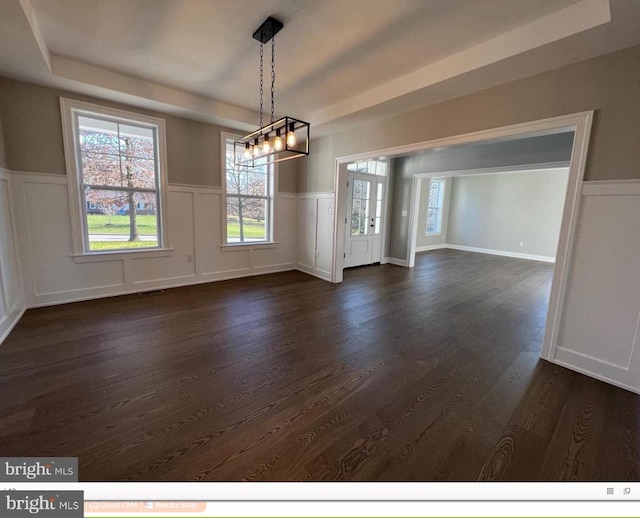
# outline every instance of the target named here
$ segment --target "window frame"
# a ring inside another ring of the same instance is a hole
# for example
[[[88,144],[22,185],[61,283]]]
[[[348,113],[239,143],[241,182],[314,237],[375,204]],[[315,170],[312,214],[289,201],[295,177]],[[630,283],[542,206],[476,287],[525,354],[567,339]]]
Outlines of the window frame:
[[[67,173],[73,249],[73,256],[80,260],[92,257],[103,260],[112,256],[116,259],[123,254],[156,255],[160,252],[170,251],[167,217],[167,195],[168,189],[167,168],[166,123],[164,119],[68,98],[60,97],[60,103],[65,160]],[[158,246],[135,249],[122,249],[90,251],[89,246],[86,213],[86,202],[82,187],[83,182],[79,151],[79,134],[77,124],[78,117],[83,115],[124,124],[129,123],[154,129],[156,149],[157,198]]]
[[[268,185],[270,191],[268,197],[262,198],[267,200],[267,209],[266,214],[267,220],[266,225],[267,235],[265,241],[228,242],[227,229],[227,178],[226,161],[227,145],[241,138],[241,135],[225,132],[221,132],[220,144],[221,170],[221,242],[220,246],[223,251],[257,248],[271,248],[279,244],[277,238],[276,213],[278,186],[278,163],[273,163],[267,164],[269,178]]]
[[[441,178],[430,178],[427,200],[425,224],[425,236],[438,236],[443,234],[443,219],[445,198],[446,180]],[[435,182],[440,185],[438,195],[438,206],[434,207],[430,206],[429,202],[431,197],[430,195],[431,189],[431,185]],[[432,232],[428,231],[429,223],[429,211],[432,209],[436,209],[438,213],[438,219],[435,231]]]

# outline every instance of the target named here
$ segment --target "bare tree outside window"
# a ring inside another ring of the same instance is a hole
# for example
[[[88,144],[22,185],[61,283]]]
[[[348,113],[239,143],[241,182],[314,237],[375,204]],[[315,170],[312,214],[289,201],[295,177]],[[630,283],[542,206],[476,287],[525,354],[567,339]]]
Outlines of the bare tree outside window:
[[[252,167],[236,163],[233,148],[233,142],[228,140],[225,165],[226,169],[227,243],[234,243],[267,241],[269,237],[269,219],[271,195],[271,174],[267,165]]]
[[[425,234],[439,234],[442,230],[442,217],[444,194],[444,188],[445,184],[443,180],[439,179],[431,179],[430,183],[428,204],[427,211],[427,218]]]

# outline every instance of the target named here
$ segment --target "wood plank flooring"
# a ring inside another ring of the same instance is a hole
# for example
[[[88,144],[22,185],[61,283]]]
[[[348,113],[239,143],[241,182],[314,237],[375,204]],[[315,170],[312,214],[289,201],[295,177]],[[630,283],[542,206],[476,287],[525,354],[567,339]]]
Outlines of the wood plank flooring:
[[[0,349],[0,456],[79,456],[80,480],[638,480],[640,476],[640,397],[539,359],[552,273],[550,264],[441,249],[418,256],[415,270],[386,265],[346,270],[344,284],[332,285],[297,271],[32,310],[28,311]]]

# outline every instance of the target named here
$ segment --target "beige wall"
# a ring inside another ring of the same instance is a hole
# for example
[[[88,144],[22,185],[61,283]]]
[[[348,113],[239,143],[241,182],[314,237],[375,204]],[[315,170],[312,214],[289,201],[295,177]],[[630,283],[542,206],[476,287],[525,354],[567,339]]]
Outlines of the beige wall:
[[[335,157],[376,150],[566,114],[596,109],[585,180],[602,180],[640,178],[640,146],[638,142],[638,122],[640,118],[640,47],[633,47],[452,100],[357,127],[312,141],[312,155],[304,165],[300,181],[300,191],[334,191],[334,163]]]
[[[566,169],[559,171],[544,171],[481,175],[473,175],[453,178],[447,240],[448,244],[549,257],[555,258],[569,173]]]
[[[166,120],[168,166],[169,183],[216,187],[221,186],[220,131],[233,131],[213,125],[97,99],[77,94],[4,78],[0,78],[0,113],[4,126],[7,167],[11,170],[55,174],[66,174],[65,167],[59,101],[61,96],[159,117]],[[298,192],[298,167],[296,163],[281,164],[279,176],[279,191],[284,192]]]
[[[335,160],[336,156],[333,149],[333,136],[316,139],[312,139],[310,143],[310,153],[308,157],[300,159],[300,163],[299,192],[334,192]]]
[[[4,136],[2,124],[2,119],[0,115],[0,167],[4,167],[5,168],[7,167],[6,154],[4,140]]]

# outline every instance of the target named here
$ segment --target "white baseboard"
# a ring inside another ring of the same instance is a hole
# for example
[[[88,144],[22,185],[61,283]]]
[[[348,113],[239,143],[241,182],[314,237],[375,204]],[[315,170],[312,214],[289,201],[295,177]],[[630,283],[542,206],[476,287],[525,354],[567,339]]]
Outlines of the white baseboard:
[[[301,272],[321,279],[329,282],[333,282],[332,280],[331,273],[321,270],[314,269],[307,266],[299,263],[295,269]]]
[[[570,370],[572,370],[615,386],[631,392],[640,395],[640,387],[626,384],[615,379],[589,369],[579,366],[577,366],[569,362],[557,359],[547,360],[551,363],[559,365]]]
[[[450,249],[480,253],[494,255],[516,258],[546,262],[551,263],[555,263],[555,257],[543,256],[530,254],[488,249],[448,244],[447,243],[446,248]]]
[[[438,245],[434,245],[420,246],[416,247],[416,252],[422,252],[440,249],[444,249],[447,248],[447,244],[436,244]]]
[[[293,264],[269,266],[253,269],[221,272],[190,276],[136,283],[133,287],[110,291],[99,291],[95,289],[79,290],[49,294],[47,298],[42,295],[38,296],[42,300],[29,304],[29,308],[35,308],[52,306],[69,303],[148,292],[216,282],[294,270]]]
[[[391,264],[399,266],[406,267],[408,266],[408,262],[409,261],[396,258],[388,257],[383,257],[381,261],[381,264]]]
[[[19,309],[16,309],[5,317],[0,323],[0,346],[18,322],[23,315],[26,310],[20,303]]]

